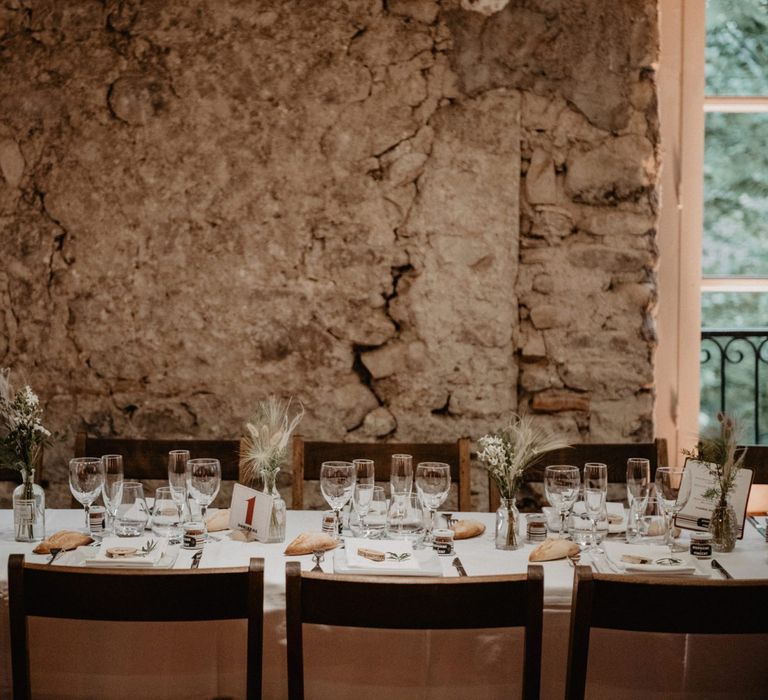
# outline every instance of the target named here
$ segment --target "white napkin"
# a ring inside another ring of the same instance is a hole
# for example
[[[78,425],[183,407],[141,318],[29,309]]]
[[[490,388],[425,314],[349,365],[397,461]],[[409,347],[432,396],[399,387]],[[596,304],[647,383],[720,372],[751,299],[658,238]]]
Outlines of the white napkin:
[[[85,559],[85,566],[110,567],[152,567],[158,564],[164,553],[167,545],[167,539],[149,536],[127,538],[109,537],[104,538],[98,552],[94,557]],[[112,558],[107,556],[107,550],[113,547],[131,547],[137,549],[137,554],[129,557]],[[143,556],[139,555],[142,549],[148,546],[151,541],[157,544],[152,551]]]
[[[411,542],[399,540],[374,540],[359,538],[345,538],[346,563],[349,568],[370,571],[390,572],[415,570],[419,568]],[[379,551],[398,556],[403,555],[410,555],[400,561],[387,556],[384,561],[378,562],[367,559],[357,554],[359,548]]]

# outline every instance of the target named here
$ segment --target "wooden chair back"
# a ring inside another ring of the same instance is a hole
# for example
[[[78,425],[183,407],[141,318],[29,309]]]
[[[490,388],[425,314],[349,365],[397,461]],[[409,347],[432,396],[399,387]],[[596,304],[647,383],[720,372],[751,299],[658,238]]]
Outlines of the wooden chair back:
[[[768,633],[768,616],[759,612],[768,609],[768,580],[743,580],[725,581],[679,577],[650,577],[594,574],[590,567],[580,566],[576,569],[573,593],[569,650],[566,683],[566,699],[581,700],[585,694],[591,628],[646,632],[702,634],[735,634]]]
[[[385,629],[471,629],[513,627],[525,627],[525,641],[523,671],[523,698],[538,698],[540,685],[543,601],[543,567],[529,565],[527,575],[451,578],[340,576],[301,571],[299,562],[287,562],[286,567],[286,603],[289,699],[298,700],[304,697],[303,623],[337,626]]]
[[[435,461],[448,463],[451,468],[451,481],[458,485],[458,510],[463,511],[471,511],[470,468],[470,438],[462,438],[450,443],[351,443],[307,441],[296,435],[293,440],[292,460],[293,470],[292,495],[292,509],[300,509],[304,507],[304,480],[319,480],[322,463],[326,461],[351,461],[356,458],[374,460],[376,481],[389,481],[390,475],[391,458],[393,454],[409,454],[413,456],[414,468],[421,461]]]
[[[247,698],[260,698],[262,682],[263,610],[263,559],[251,559],[249,568],[235,568],[188,570],[152,570],[92,569],[77,567],[51,566],[25,563],[23,554],[12,554],[9,559],[9,603],[13,696],[17,700],[26,700],[31,698],[27,617],[31,616],[85,620],[144,622],[149,621],[189,621],[246,619],[248,624],[247,639]]]
[[[768,445],[745,445],[738,449],[746,449],[746,454],[744,460],[743,466],[750,469],[754,472],[753,479],[753,483],[758,484],[768,484]]]
[[[35,471],[35,482],[45,487],[47,483],[44,479],[43,472],[44,450],[41,448],[36,458],[34,467]],[[18,484],[22,483],[22,476],[21,472],[15,469],[5,468],[0,468],[0,481],[9,481]]]
[[[238,480],[239,474],[240,440],[200,440],[196,439],[182,440],[118,438],[108,437],[92,437],[83,432],[77,432],[74,451],[74,457],[100,457],[106,454],[119,454],[123,456],[124,462],[125,478],[138,480],[167,479],[168,453],[172,450],[188,450],[193,458],[217,458],[221,462],[222,480]]]
[[[543,482],[545,466],[560,464],[574,465],[582,469],[586,462],[599,462],[608,465],[608,483],[625,483],[627,459],[635,457],[649,459],[651,469],[651,481],[655,478],[656,467],[668,465],[667,439],[657,438],[654,442],[642,443],[578,443],[569,447],[547,453],[540,462],[527,471],[525,477],[525,482]],[[489,503],[491,512],[499,507],[499,495],[494,483],[489,482]]]

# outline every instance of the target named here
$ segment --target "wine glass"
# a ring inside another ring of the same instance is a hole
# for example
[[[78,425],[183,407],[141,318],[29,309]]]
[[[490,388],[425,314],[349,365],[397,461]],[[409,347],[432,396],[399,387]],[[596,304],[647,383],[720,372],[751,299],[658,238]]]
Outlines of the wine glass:
[[[103,455],[101,459],[104,467],[104,480],[102,492],[102,496],[107,514],[109,519],[107,525],[109,530],[113,530],[115,517],[122,498],[124,478],[123,458],[121,455],[111,454],[109,455]]]
[[[568,514],[578,497],[581,478],[578,467],[568,465],[550,465],[545,468],[544,486],[546,496],[549,502],[558,512],[560,519],[559,538],[563,538]]]
[[[212,458],[197,458],[188,460],[187,464],[186,483],[188,492],[199,506],[201,513],[201,518],[204,522],[207,508],[219,492],[221,479],[220,460]]]
[[[100,494],[104,481],[104,466],[101,458],[91,457],[77,457],[69,461],[69,481],[70,489],[75,499],[82,504],[85,510],[85,524],[86,532],[90,531],[89,515],[90,507]]]
[[[659,467],[656,472],[655,482],[657,498],[661,506],[665,519],[666,530],[665,535],[665,544],[669,546],[671,552],[678,552],[685,551],[685,548],[676,542],[672,535],[672,526],[675,516],[687,503],[691,493],[691,479],[684,470],[670,467]]]
[[[142,484],[137,481],[125,481],[123,484],[121,501],[117,509],[114,527],[115,534],[120,537],[133,537],[142,535],[149,519],[149,510],[144,495]]]
[[[389,538],[410,541],[417,548],[424,540],[424,518],[422,502],[417,494],[402,495],[391,502],[387,515],[386,533]]]
[[[416,468],[416,482],[418,495],[423,505],[428,511],[429,515],[427,531],[425,535],[425,541],[430,542],[432,538],[432,531],[434,527],[434,520],[435,512],[445,500],[449,492],[451,480],[450,473],[450,467],[447,463],[433,462],[422,462]]]
[[[626,481],[629,512],[626,529],[627,535],[627,541],[633,541],[637,533],[637,514],[645,509],[645,505],[650,494],[650,463],[648,459],[638,458],[630,458],[627,462]]]
[[[151,521],[152,531],[158,536],[170,538],[178,538],[181,533],[181,527],[182,509],[171,486],[164,486],[156,489],[152,512]]]
[[[411,455],[403,454],[394,454],[392,457],[390,479],[391,492],[392,496],[403,496],[411,494],[413,481],[413,459]]]
[[[182,510],[182,516],[186,509],[187,501],[187,485],[186,478],[187,464],[190,458],[190,452],[187,450],[174,450],[169,451],[168,462],[168,481],[174,496]]]
[[[607,470],[607,465],[603,463],[586,463],[584,469],[583,485],[584,489],[584,500],[585,510],[591,522],[591,538],[590,551],[600,551],[597,542],[597,523],[604,511],[607,494],[608,479]]]
[[[341,461],[322,462],[320,474],[320,484],[322,493],[331,508],[335,511],[337,522],[337,540],[341,534],[342,524],[340,511],[349,501],[352,495],[356,479],[356,469],[354,463]]]
[[[365,518],[368,512],[373,494],[373,490],[375,483],[375,466],[373,461],[368,459],[354,459],[353,463],[356,473],[356,482],[353,494],[353,505],[358,515],[361,529],[365,532],[366,526]]]
[[[386,525],[387,515],[387,502],[385,490],[382,486],[374,486],[372,490],[372,495],[367,514],[365,536],[374,539],[381,537],[384,533]]]

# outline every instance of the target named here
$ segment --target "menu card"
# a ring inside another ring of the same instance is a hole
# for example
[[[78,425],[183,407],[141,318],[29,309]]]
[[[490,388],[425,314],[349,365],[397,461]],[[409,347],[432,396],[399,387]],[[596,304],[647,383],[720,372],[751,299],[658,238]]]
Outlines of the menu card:
[[[710,473],[708,464],[692,459],[686,459],[685,468],[688,478],[692,478],[691,494],[686,504],[676,516],[675,523],[679,528],[696,531],[707,531],[711,516],[716,504],[713,500],[704,496],[707,491],[716,485],[716,478]],[[737,475],[729,499],[734,509],[739,525],[739,539],[743,538],[747,504],[753,476],[752,470],[742,468]]]

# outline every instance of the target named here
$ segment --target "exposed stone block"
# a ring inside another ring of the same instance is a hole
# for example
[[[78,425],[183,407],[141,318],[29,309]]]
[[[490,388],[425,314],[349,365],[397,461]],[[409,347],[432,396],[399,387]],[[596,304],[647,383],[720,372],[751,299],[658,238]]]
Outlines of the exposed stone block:
[[[644,136],[628,135],[607,140],[596,148],[586,151],[574,149],[568,160],[568,168],[565,180],[566,191],[577,200],[588,203],[609,203],[637,197],[655,182],[656,168],[652,144]]]
[[[542,149],[535,149],[525,177],[526,192],[529,203],[534,204],[553,204],[557,201],[556,182],[554,167],[551,156]]]
[[[531,406],[534,411],[546,413],[554,413],[566,411],[572,411],[589,412],[590,408],[590,400],[588,395],[581,393],[576,393],[571,391],[555,390],[549,390],[534,394]]]

